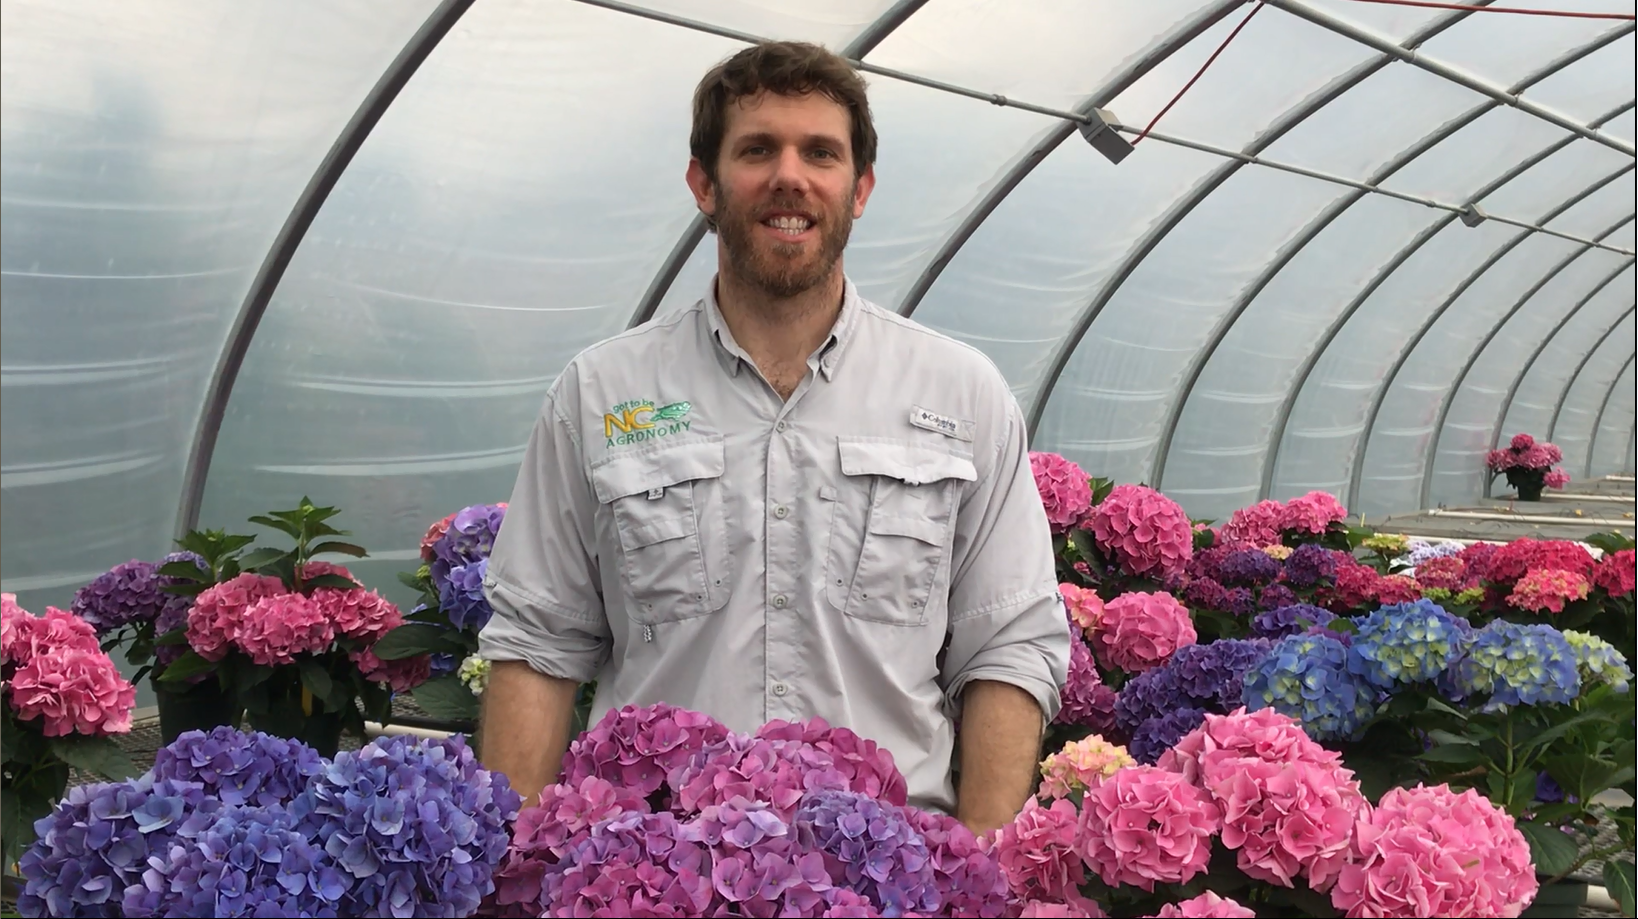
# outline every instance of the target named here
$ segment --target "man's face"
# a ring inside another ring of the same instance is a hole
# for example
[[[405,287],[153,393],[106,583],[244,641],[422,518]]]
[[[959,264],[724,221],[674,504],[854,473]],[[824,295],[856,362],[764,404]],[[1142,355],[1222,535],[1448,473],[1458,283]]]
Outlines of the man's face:
[[[820,93],[794,97],[763,93],[729,105],[726,130],[717,165],[717,181],[712,184],[697,161],[690,164],[688,178],[701,209],[715,218],[730,269],[739,280],[775,298],[789,298],[821,284],[833,275],[848,240],[853,220],[862,215],[875,179],[870,171],[856,178],[850,143],[850,119],[846,109]]]

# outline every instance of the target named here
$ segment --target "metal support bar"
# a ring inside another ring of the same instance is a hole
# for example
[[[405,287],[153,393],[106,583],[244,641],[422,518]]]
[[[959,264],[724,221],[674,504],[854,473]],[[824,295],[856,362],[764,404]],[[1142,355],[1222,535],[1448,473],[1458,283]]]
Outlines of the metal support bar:
[[[1194,188],[1170,207],[1134,245],[1077,318],[1070,332],[1058,346],[1028,410],[1026,425],[1033,443],[1051,395],[1075,351],[1102,310],[1141,262],[1200,204],[1225,181],[1265,149],[1316,112],[1372,74],[1391,63],[1392,56],[1383,55],[1358,65],[1334,80],[1304,103],[1286,112],[1241,151],[1227,151],[1230,161],[1196,184]],[[1441,17],[1405,39],[1406,47],[1415,47],[1462,20],[1470,14],[1462,12]],[[1147,136],[1157,139],[1169,139],[1152,132]],[[1214,148],[1208,152],[1217,152],[1223,148]]]
[[[1532,101],[1435,59],[1424,56],[1412,49],[1403,47],[1386,37],[1321,11],[1303,0],[1263,0],[1267,3],[1345,37],[1392,56],[1399,60],[1456,84],[1485,95],[1503,104],[1621,152],[1630,157],[1638,154],[1631,143],[1604,134],[1595,128],[1557,111]]]
[[[343,129],[297,199],[261,265],[236,316],[207,387],[185,469],[174,534],[178,539],[197,526],[204,490],[226,406],[255,333],[280,280],[328,196],[376,124],[427,57],[470,6],[474,0],[443,0],[387,67]]]
[[[939,276],[981,224],[1020,183],[1065,140],[1076,132],[1078,121],[1065,119],[1017,159],[1001,178],[990,187],[941,244],[897,307],[900,315],[911,316]],[[1079,105],[1076,110],[1086,113],[1106,105],[1140,78],[1228,15],[1243,0],[1221,0],[1203,9],[1174,32],[1166,36],[1148,53],[1138,56],[1130,65]]]
[[[1604,397],[1599,411],[1595,417],[1588,443],[1584,477],[1590,478],[1598,435],[1603,419],[1616,388],[1626,376],[1629,370],[1633,368],[1635,359],[1638,355],[1628,356],[1628,358],[1611,383]]]
[[[1554,278],[1594,248],[1588,245],[1568,255],[1544,275],[1517,300],[1493,325],[1489,331],[1470,352],[1455,378],[1442,395],[1433,428],[1433,437],[1428,452],[1420,493],[1419,504],[1427,507],[1430,503],[1431,486],[1443,433],[1449,413],[1471,370],[1490,343],[1506,324],[1516,315]],[[1634,220],[1634,216],[1630,215],[1599,234],[1599,238],[1606,237]],[[1630,258],[1605,280],[1605,284],[1633,262]]]
[[[1606,341],[1626,320],[1634,315],[1635,307],[1629,307],[1627,311],[1615,320],[1598,339],[1582,356],[1564,386],[1555,402],[1554,410],[1548,425],[1546,439],[1551,443],[1554,439],[1558,421],[1569,394],[1573,388],[1581,373],[1593,357]]]
[[[1448,510],[1436,508],[1425,512],[1430,516],[1552,525],[1570,525],[1583,527],[1590,524],[1607,525],[1630,528],[1634,526],[1634,521],[1619,519],[1591,517],[1558,517],[1542,515],[1491,513],[1471,511]]]
[[[1259,493],[1263,499],[1270,496],[1290,417],[1314,369],[1341,331],[1363,305],[1400,267],[1457,218],[1451,215],[1428,227],[1391,258],[1334,319],[1306,355],[1291,387],[1287,390],[1272,426],[1263,466]],[[1565,136],[1525,159],[1470,196],[1471,203],[1479,201],[1575,141],[1575,136]],[[1602,125],[1634,108],[1634,101],[1628,101],[1596,118],[1593,124]]]
[[[708,232],[704,214],[696,213],[690,223],[659,268],[639,302],[627,327],[634,327],[652,318],[655,312],[686,263]],[[842,49],[841,56],[848,58],[862,58],[929,1],[927,0],[898,0]],[[675,24],[680,18],[623,4],[581,0],[598,6]],[[728,36],[752,42],[759,40],[754,37],[735,32]],[[688,19],[690,29],[701,26]],[[715,32],[719,35],[733,30]]]
[[[1512,381],[1500,403],[1488,448],[1493,451],[1498,448],[1504,427],[1517,393],[1544,351],[1563,329],[1580,313],[1581,309],[1624,272],[1632,269],[1633,261],[1629,260],[1595,287],[1565,313],[1548,333],[1542,337]],[[1488,483],[1485,491],[1488,495]]]

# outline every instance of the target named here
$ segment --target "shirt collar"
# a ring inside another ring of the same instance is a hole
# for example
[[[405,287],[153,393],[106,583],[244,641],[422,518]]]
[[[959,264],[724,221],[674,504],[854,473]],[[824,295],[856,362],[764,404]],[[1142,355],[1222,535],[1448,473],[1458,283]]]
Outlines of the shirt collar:
[[[853,281],[844,275],[844,291],[841,311],[828,337],[808,362],[810,369],[816,369],[827,381],[832,380],[858,322],[858,316],[864,306]],[[742,363],[754,363],[749,355],[738,345],[722,316],[716,296],[716,278],[714,274],[707,286],[703,302],[710,335],[718,361],[731,376],[737,376]]]

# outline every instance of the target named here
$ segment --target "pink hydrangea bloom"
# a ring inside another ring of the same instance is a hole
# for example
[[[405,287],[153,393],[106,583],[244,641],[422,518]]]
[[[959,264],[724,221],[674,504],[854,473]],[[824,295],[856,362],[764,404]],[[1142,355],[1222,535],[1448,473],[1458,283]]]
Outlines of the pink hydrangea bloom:
[[[1315,890],[1326,890],[1347,854],[1350,830],[1365,801],[1351,772],[1341,766],[1340,755],[1313,742],[1297,721],[1268,707],[1251,714],[1242,708],[1229,715],[1208,714],[1201,725],[1160,757],[1156,767],[1177,772],[1206,792],[1223,813],[1222,843],[1237,851],[1237,865],[1247,876],[1288,887],[1301,874]]]
[[[1430,558],[1415,568],[1415,580],[1423,589],[1436,588],[1456,592],[1476,585],[1476,580],[1468,575],[1466,562],[1457,555]]]
[[[1091,499],[1090,478],[1077,464],[1055,453],[1030,452],[1031,467],[1050,526],[1054,533],[1066,532],[1080,525],[1089,511]]]
[[[904,810],[905,818],[921,836],[928,850],[937,888],[944,894],[943,913],[952,916],[993,917],[1005,915],[1011,899],[1008,883],[995,858],[991,857],[976,836],[953,816],[925,811],[912,807]]]
[[[1506,598],[1508,605],[1527,611],[1561,613],[1568,602],[1583,599],[1588,595],[1590,585],[1587,578],[1576,572],[1544,568],[1530,571],[1516,583],[1512,591]]]
[[[136,688],[121,676],[111,659],[97,648],[70,643],[49,648],[41,645],[28,663],[17,670],[9,684],[11,704],[20,720],[43,719],[43,734],[49,738],[74,734],[97,735],[124,733],[131,729]]]
[[[1338,562],[1333,586],[1324,592],[1322,605],[1338,615],[1346,615],[1351,611],[1375,604],[1382,576],[1373,568],[1359,563],[1350,556],[1343,555]]]
[[[234,639],[235,644],[257,664],[274,666],[294,663],[297,655],[322,651],[335,639],[335,626],[323,609],[309,598],[300,594],[286,593],[263,598],[251,604],[244,612]]]
[[[1422,596],[1421,585],[1414,579],[1408,576],[1395,574],[1378,577],[1371,598],[1381,605],[1390,605],[1414,602]]]
[[[1094,590],[1083,588],[1070,583],[1060,583],[1059,590],[1064,600],[1069,618],[1075,625],[1088,634],[1096,630],[1104,608],[1103,601]]]
[[[385,661],[377,657],[369,647],[350,652],[349,657],[358,667],[360,672],[366,679],[387,685],[395,692],[407,692],[427,681],[431,674],[431,656],[427,654],[415,655],[407,658]]]
[[[1229,520],[1218,529],[1216,545],[1246,548],[1258,548],[1280,542],[1284,505],[1275,500],[1265,499],[1254,504],[1234,511]]]
[[[420,543],[420,556],[423,561],[429,563],[436,558],[433,547],[446,533],[458,512],[449,515],[432,525],[425,533]]]
[[[1088,727],[1095,731],[1106,730],[1114,725],[1113,715],[1116,693],[1103,683],[1087,643],[1077,636],[1071,635],[1070,642],[1071,653],[1065,683],[1061,688],[1061,706],[1053,723]]]
[[[1114,774],[1116,770],[1136,764],[1125,747],[1110,743],[1101,736],[1094,734],[1080,740],[1068,743],[1059,751],[1048,756],[1042,761],[1039,768],[1043,778],[1040,793],[1043,797],[1066,798],[1078,791],[1082,791]]]
[[[496,899],[501,907],[515,907],[504,915],[545,916],[548,892],[542,889],[548,868],[558,863],[573,842],[578,840],[598,822],[627,813],[648,813],[649,808],[644,798],[630,788],[614,785],[598,776],[585,776],[576,784],[554,784],[543,789],[538,799],[520,811],[513,829],[511,844],[495,873]]]
[[[620,785],[633,788],[646,797],[665,783],[667,771],[687,764],[695,751],[728,737],[728,729],[716,721],[699,713],[661,703],[640,708],[634,705],[608,711],[601,720],[572,742],[563,760],[563,782],[576,785],[586,776],[595,775]]]
[[[35,617],[16,604],[15,595],[5,594],[10,599],[3,611],[3,654],[5,663],[25,666],[37,656],[72,648],[102,653],[94,627],[74,613],[48,606],[44,617]]]
[[[357,584],[357,580],[348,569],[341,565],[321,560],[310,560],[302,565],[299,571],[301,580],[305,581],[322,576],[329,575],[341,576]]]
[[[1638,569],[1635,569],[1635,553],[1633,549],[1625,549],[1605,555],[1595,568],[1592,579],[1594,584],[1601,588],[1612,597],[1622,597],[1631,595],[1635,588],[1635,580],[1638,580]]]
[[[1564,489],[1570,482],[1570,475],[1560,467],[1555,467],[1544,475],[1543,483],[1545,487],[1555,489]]]
[[[0,661],[6,664],[20,663],[31,650],[28,638],[32,631],[34,617],[19,606],[13,593],[2,593],[0,597]]]
[[[1447,785],[1389,789],[1375,808],[1369,808],[1357,819],[1349,863],[1343,866],[1331,894],[1333,905],[1350,917],[1518,917],[1539,889],[1527,842],[1512,817],[1470,788],[1457,795]]]
[[[1344,520],[1347,515],[1346,508],[1330,493],[1317,490],[1287,502],[1282,509],[1279,520],[1280,529],[1310,535],[1319,535],[1325,533],[1330,524]]]
[[[342,635],[372,643],[404,623],[402,613],[397,607],[374,591],[360,587],[349,590],[333,588],[318,588],[312,592],[311,598],[332,622],[336,631]]]
[[[1092,637],[1099,661],[1130,673],[1141,673],[1163,663],[1179,647],[1195,643],[1197,635],[1187,608],[1167,592],[1129,592],[1106,602],[1100,628]]]
[[[758,729],[756,736],[763,739],[801,741],[829,760],[829,765],[840,773],[846,781],[846,788],[898,806],[907,804],[907,784],[888,749],[843,727],[833,727],[823,718],[815,717],[802,722],[787,722],[776,718]]]
[[[1510,441],[1510,445],[1514,450],[1523,451],[1535,446],[1536,442],[1532,435],[1525,433],[1520,433],[1515,435]]]
[[[1012,823],[1003,827],[994,847],[1002,870],[1013,893],[1020,898],[1063,901],[1068,892],[1079,887],[1085,878],[1082,857],[1075,850],[1078,819],[1074,804],[1061,798],[1045,808],[1032,795]]]
[[[1088,790],[1082,802],[1077,844],[1084,859],[1107,885],[1133,885],[1152,892],[1155,883],[1185,883],[1206,869],[1213,838],[1221,826],[1222,812],[1203,791],[1188,781],[1183,775],[1153,766],[1140,765],[1121,769]]]
[[[1068,891],[1062,902],[1053,902],[1037,900],[1029,900],[1024,903],[1019,914],[1020,919],[1104,919],[1107,915],[1098,904],[1074,891]],[[966,915],[958,913],[954,915]]]
[[[1165,904],[1151,919],[1255,919],[1256,913],[1232,899],[1221,897],[1215,893],[1208,891],[1198,896],[1173,904]]]
[[[1092,533],[1099,546],[1117,561],[1126,573],[1161,579],[1184,572],[1193,550],[1192,528],[1187,515],[1178,504],[1152,488],[1133,484],[1123,484],[1114,487],[1105,499],[1091,510],[1089,520]]]
[[[245,572],[230,580],[214,585],[200,593],[188,613],[188,641],[193,650],[206,660],[219,661],[225,656],[236,638],[246,610],[258,600],[286,593],[285,585],[278,578]]]

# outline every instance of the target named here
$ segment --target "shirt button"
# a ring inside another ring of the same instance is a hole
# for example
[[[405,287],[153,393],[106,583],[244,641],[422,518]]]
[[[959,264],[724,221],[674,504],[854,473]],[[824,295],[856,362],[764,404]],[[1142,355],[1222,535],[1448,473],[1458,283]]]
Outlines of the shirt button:
[[[774,607],[782,609],[786,607],[788,602],[785,595],[778,595],[773,600]]]
[[[781,420],[776,423],[776,430],[782,433],[786,431],[788,427],[787,421]]]
[[[775,695],[778,696],[783,696],[789,691],[785,683],[775,683],[772,688]]]
[[[782,519],[786,518],[789,513],[788,507],[781,505],[776,507],[774,513],[777,518]]]

